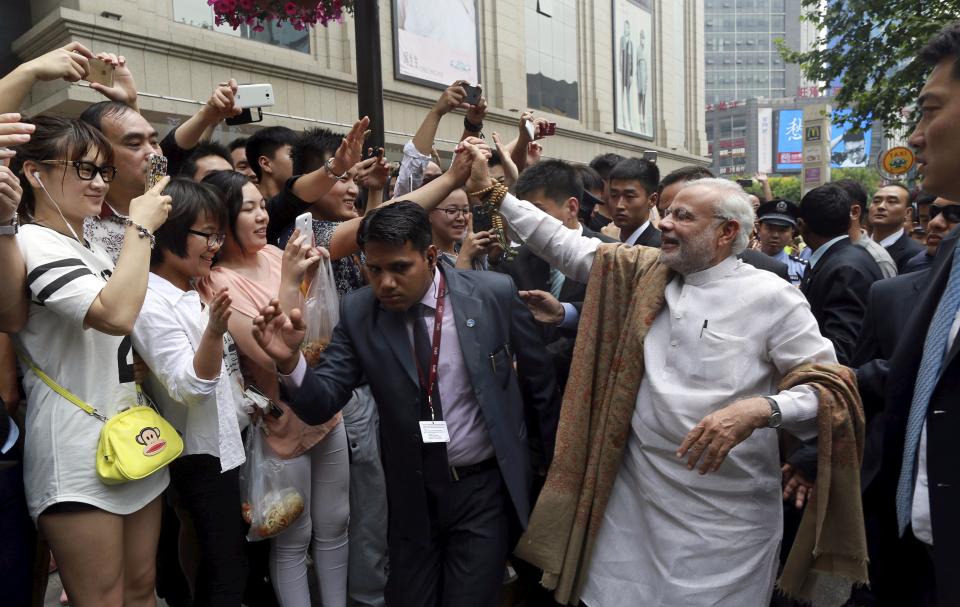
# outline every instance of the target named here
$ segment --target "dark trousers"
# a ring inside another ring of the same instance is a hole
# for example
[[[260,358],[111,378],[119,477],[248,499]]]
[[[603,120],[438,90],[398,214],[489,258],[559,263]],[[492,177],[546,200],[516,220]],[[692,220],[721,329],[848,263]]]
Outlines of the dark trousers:
[[[34,553],[36,534],[34,525],[28,514],[24,491],[22,463],[11,459],[0,459],[0,573],[0,603],[14,607],[30,606],[31,602]],[[11,458],[17,457],[15,449]]]
[[[453,481],[440,496],[428,496],[431,525],[430,537],[419,540],[390,538],[390,570],[386,591],[387,607],[495,607],[499,604],[507,555],[511,508],[508,494],[498,469],[493,468]]]
[[[181,508],[188,513],[196,531],[199,553],[199,567],[195,583],[194,606],[199,607],[236,607],[240,605],[247,577],[247,562],[244,550],[245,529],[240,510],[241,498],[239,484],[239,468],[221,473],[219,458],[207,455],[190,455],[175,460],[170,466],[171,482],[178,495]]]
[[[874,576],[871,580],[877,607],[901,607],[907,605],[914,607],[933,607],[937,605],[936,583],[931,548],[913,537],[912,528],[908,527],[905,531],[903,537],[894,539],[888,535],[887,539],[890,543],[871,572]]]

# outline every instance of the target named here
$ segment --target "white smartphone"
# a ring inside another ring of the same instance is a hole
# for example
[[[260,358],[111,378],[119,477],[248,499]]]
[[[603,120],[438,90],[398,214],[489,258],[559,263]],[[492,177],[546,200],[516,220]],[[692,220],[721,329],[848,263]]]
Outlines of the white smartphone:
[[[275,104],[273,89],[271,84],[246,84],[238,86],[235,98],[235,106],[242,109],[260,107],[269,107]]]
[[[525,126],[528,136],[529,140],[532,141],[536,139],[534,122],[530,120],[525,121]]]
[[[295,229],[300,230],[300,237],[307,235],[309,238],[310,247],[315,246],[314,234],[312,226],[313,217],[309,211],[298,216],[295,221]]]

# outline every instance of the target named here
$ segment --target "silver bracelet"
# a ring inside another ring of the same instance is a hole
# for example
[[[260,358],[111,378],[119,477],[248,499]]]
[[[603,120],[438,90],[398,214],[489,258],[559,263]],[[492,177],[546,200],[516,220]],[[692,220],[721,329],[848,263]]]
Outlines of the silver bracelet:
[[[348,169],[338,176],[332,167],[334,157],[330,157],[323,165],[325,170],[333,177],[338,180],[343,179],[349,173],[349,169]]]
[[[156,238],[150,231],[143,226],[135,222],[128,217],[123,217],[123,221],[126,226],[135,228],[140,238],[148,238],[150,243],[151,250],[155,248],[156,244]]]

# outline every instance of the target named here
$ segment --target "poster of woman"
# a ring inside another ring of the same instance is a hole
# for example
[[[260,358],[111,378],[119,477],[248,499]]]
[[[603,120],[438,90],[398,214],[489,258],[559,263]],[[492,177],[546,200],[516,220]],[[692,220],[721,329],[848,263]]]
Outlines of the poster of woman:
[[[613,0],[614,80],[615,131],[646,138],[653,138],[653,111],[652,78],[653,15],[652,0]]]

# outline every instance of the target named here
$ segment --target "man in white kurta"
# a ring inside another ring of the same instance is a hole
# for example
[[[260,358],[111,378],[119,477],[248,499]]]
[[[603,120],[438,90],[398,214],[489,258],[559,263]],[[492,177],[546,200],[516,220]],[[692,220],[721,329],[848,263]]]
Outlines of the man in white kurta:
[[[666,304],[654,321],[644,342],[644,373],[624,455],[597,538],[581,599],[588,607],[689,606],[768,606],[775,580],[782,529],[781,481],[776,430],[761,427],[732,449],[717,471],[701,474],[676,453],[687,435],[703,418],[739,400],[760,395],[771,395],[782,413],[782,427],[802,439],[815,437],[818,396],[805,385],[778,393],[777,384],[788,370],[805,363],[837,363],[834,348],[821,334],[804,296],[783,279],[739,261],[728,244],[729,253],[707,268],[679,274],[666,287]],[[587,282],[599,240],[579,236],[530,204],[508,195],[500,208],[512,231],[542,258],[574,280]],[[728,187],[706,179],[698,189],[698,196],[730,194]],[[664,242],[692,248],[690,235],[671,234],[669,220]],[[673,206],[683,206],[685,199],[679,194]]]

